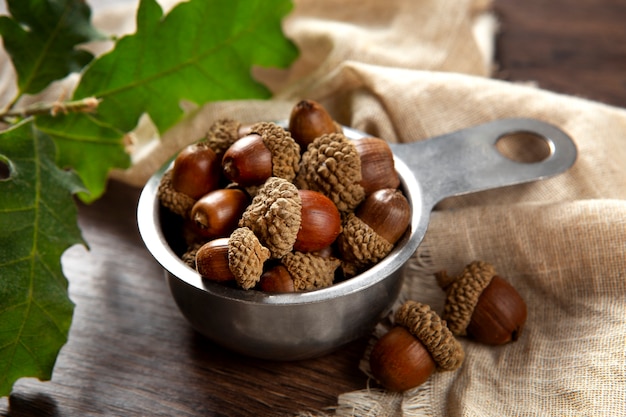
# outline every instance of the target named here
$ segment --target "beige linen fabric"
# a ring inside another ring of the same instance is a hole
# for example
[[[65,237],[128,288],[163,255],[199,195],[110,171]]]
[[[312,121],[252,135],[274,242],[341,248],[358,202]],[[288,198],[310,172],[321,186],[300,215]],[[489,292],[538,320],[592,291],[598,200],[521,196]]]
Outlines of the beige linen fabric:
[[[446,199],[432,213],[429,230],[409,266],[401,298],[425,302],[441,312],[444,297],[431,274],[443,268],[454,275],[475,258],[489,262],[516,287],[527,302],[529,313],[526,327],[519,341],[502,347],[487,347],[461,338],[467,359],[459,371],[435,374],[425,385],[399,395],[372,387],[341,395],[330,415],[351,416],[626,416],[626,121],[626,111],[590,101],[490,79],[493,17],[486,12],[489,1],[455,0],[296,0],[294,11],[285,22],[285,33],[299,45],[303,54],[289,71],[259,69],[254,73],[276,92],[271,101],[242,101],[208,104],[192,110],[187,120],[155,140],[147,122],[137,129],[133,168],[114,176],[139,186],[182,146],[201,137],[214,119],[233,115],[243,122],[285,119],[298,98],[311,98],[321,101],[338,121],[393,142],[416,141],[503,117],[532,117],[555,124],[574,137],[580,157],[568,172],[547,180]],[[115,21],[104,12],[95,21],[110,25]],[[117,27],[128,31],[128,21],[120,18]],[[386,331],[385,323],[381,323],[372,339]],[[368,374],[366,352],[361,367]]]

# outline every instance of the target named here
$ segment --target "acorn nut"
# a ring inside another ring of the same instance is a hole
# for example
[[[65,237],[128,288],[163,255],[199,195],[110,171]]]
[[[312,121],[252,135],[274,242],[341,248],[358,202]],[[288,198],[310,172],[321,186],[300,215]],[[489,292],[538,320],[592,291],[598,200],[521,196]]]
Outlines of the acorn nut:
[[[369,359],[370,369],[374,378],[386,388],[391,391],[402,392],[416,387],[422,384],[436,371],[452,371],[457,369],[461,366],[465,355],[461,346],[447,327],[445,322],[427,305],[413,301],[406,301],[394,316],[395,326],[378,340],[373,347]]]
[[[195,263],[198,273],[203,277],[212,281],[221,282],[234,281],[235,277],[229,268],[228,257],[228,237],[211,240],[203,245],[195,251]]]
[[[226,150],[222,162],[224,175],[230,180],[242,186],[248,186],[261,184],[272,175],[272,155],[270,151],[264,144],[261,136],[255,133],[252,133],[238,140]]]
[[[209,128],[203,143],[210,148],[221,158],[226,150],[235,142],[249,133],[249,125],[242,125],[242,123],[236,120],[229,118],[222,118],[215,121]]]
[[[172,175],[171,179],[173,188],[177,191],[187,195],[196,200],[211,191],[218,188],[221,180],[221,169],[220,162],[215,152],[210,148],[201,144],[192,144],[184,148],[176,157],[172,169]]]
[[[329,256],[321,256],[315,253],[304,253],[295,251],[286,255],[281,260],[280,264],[269,269],[262,275],[259,285],[262,290],[270,292],[297,292],[308,291],[327,287],[333,284],[335,276],[335,272],[340,264],[339,259]]]
[[[467,336],[478,342],[491,345],[499,345],[515,341],[519,338],[527,318],[527,306],[523,299],[513,286],[496,274],[495,268],[491,264],[481,261],[474,261],[466,266],[461,274],[457,277],[449,277],[445,271],[436,272],[435,276],[440,286],[446,293],[446,302],[444,306],[443,318],[447,321],[451,331],[458,336]]]
[[[410,222],[411,209],[407,199],[399,189],[383,189],[370,194],[359,206],[354,213],[348,213],[344,219],[342,232],[337,239],[337,246],[347,274],[353,275],[362,269],[384,258],[393,248],[395,244],[405,232]]]
[[[192,207],[190,217],[196,233],[200,236],[206,239],[212,239],[220,237],[226,237],[235,230],[238,224],[239,220],[249,203],[249,198],[245,192],[236,188],[227,188],[214,190],[200,198]]]
[[[355,215],[374,230],[378,234],[390,243],[395,244],[404,234],[409,224],[411,215],[411,208],[407,199],[402,192],[396,189],[387,188],[376,191],[368,196],[356,210]]]
[[[400,184],[400,180],[395,168],[393,153],[387,142],[382,139],[374,137],[367,137],[353,141],[361,160],[361,171],[362,177],[360,184],[364,189],[366,194],[370,194],[375,191],[387,188],[397,189]]]
[[[172,212],[186,219],[188,218],[191,209],[195,203],[196,199],[175,190],[172,184],[172,170],[168,169],[164,174],[159,183],[157,190],[157,197],[162,206],[168,209]]]
[[[302,155],[300,167],[294,182],[299,189],[307,189],[320,192],[330,198],[342,214],[354,210],[365,197],[364,189],[359,183],[362,177],[361,170],[361,161],[353,141],[349,139],[340,133],[332,133],[320,136],[313,141]]]
[[[217,157],[213,150],[201,143],[195,143],[184,148],[175,159],[172,168],[166,171],[160,181],[157,191],[157,196],[161,204],[174,213],[184,218],[188,218],[191,208],[200,197],[208,192],[218,188],[221,180],[221,166]]]
[[[214,281],[222,282],[234,280],[242,288],[247,290],[254,287],[258,282],[263,272],[264,263],[268,260],[270,255],[269,250],[262,245],[250,229],[244,227],[236,229],[228,238],[219,238],[208,242],[198,249],[196,253],[196,269],[203,278]]]
[[[301,224],[293,248],[294,250],[304,252],[312,252],[319,251],[331,245],[335,240],[341,231],[341,218],[338,210],[332,201],[327,197],[321,193],[309,190],[298,190],[302,206],[301,209]]]
[[[269,269],[265,272],[262,275],[259,282],[259,289],[265,292],[274,293],[290,293],[295,292],[295,287],[293,279],[291,275],[285,266],[279,264]]]
[[[312,141],[318,137],[328,133],[341,133],[342,129],[333,119],[324,107],[319,103],[313,100],[305,99],[300,101],[293,107],[289,117],[288,128],[293,138],[300,146],[302,151],[305,151],[307,147]]]
[[[250,127],[250,133],[233,143],[225,152],[222,161],[223,173],[230,180],[244,187],[261,185],[271,176],[279,177],[291,181],[295,178],[300,163],[300,147],[286,130],[274,123],[268,122],[259,122]]]
[[[239,225],[249,227],[270,250],[273,258],[279,259],[294,250],[306,252],[313,252],[323,249],[332,243],[341,231],[341,220],[338,210],[328,198],[320,193],[308,190],[298,190],[294,184],[284,179],[276,177],[271,177],[262,186],[242,215]]]
[[[252,230],[259,239],[270,251],[272,258],[279,259],[292,250],[298,234],[301,222],[302,204],[298,190],[295,185],[284,179],[277,177],[270,177],[260,188],[243,214],[239,222],[239,227],[247,227]]]

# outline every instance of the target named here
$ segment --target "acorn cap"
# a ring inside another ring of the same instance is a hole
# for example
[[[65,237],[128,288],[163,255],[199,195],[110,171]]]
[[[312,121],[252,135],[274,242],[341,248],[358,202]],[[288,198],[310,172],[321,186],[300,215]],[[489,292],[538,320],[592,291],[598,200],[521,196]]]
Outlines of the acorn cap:
[[[241,126],[241,122],[228,118],[223,118],[217,120],[210,126],[205,139],[202,143],[211,148],[217,154],[223,154],[233,143],[239,139],[239,130]]]
[[[459,368],[463,361],[465,356],[462,347],[448,328],[445,321],[433,310],[428,305],[413,301],[406,301],[395,314],[395,324],[404,327],[426,347],[436,364],[438,369],[444,371],[451,371]]]
[[[228,258],[229,268],[235,277],[236,281],[241,288],[246,289],[253,288],[260,279],[265,261],[269,259],[270,253],[268,249],[263,246],[253,232],[245,227],[236,229],[230,236],[228,243]]]
[[[174,189],[172,182],[172,170],[168,169],[162,177],[157,190],[157,197],[162,205],[171,211],[187,219],[191,210],[196,201],[196,200],[189,196]]]
[[[294,287],[296,291],[304,291],[324,288],[332,285],[335,275],[335,271],[340,264],[340,260],[333,257],[324,257],[310,253],[296,252],[287,253],[281,260],[281,263],[287,268],[294,282]]]
[[[289,181],[293,181],[299,168],[300,158],[301,154],[300,147],[291,136],[289,132],[275,123],[271,122],[259,122],[250,127],[251,134],[255,133],[261,136],[264,144],[272,154],[272,175]]]
[[[320,136],[310,143],[307,149],[302,155],[301,166],[295,181],[298,188],[314,190],[323,193],[333,201],[340,212],[350,212],[365,198],[365,191],[359,183],[362,179],[360,158],[356,148],[352,142],[341,133],[332,133]]]
[[[263,184],[242,216],[239,222],[239,227],[247,227],[253,231],[261,242],[269,249],[272,258],[281,258],[292,251],[301,223],[302,202],[296,186],[284,178],[271,177]]]
[[[196,270],[196,254],[202,245],[201,243],[194,243],[188,247],[187,251],[181,255],[181,260],[194,270]]]
[[[452,333],[458,336],[465,336],[467,327],[469,325],[475,307],[482,292],[490,283],[492,279],[496,274],[495,268],[489,263],[482,261],[474,261],[466,266],[461,274],[456,278],[448,276],[445,271],[437,272],[435,276],[439,285],[446,293],[446,300],[442,317],[447,323]]]
[[[340,249],[342,253],[349,253],[355,258],[351,260],[357,270],[377,262],[383,258],[393,249],[394,245],[389,242],[378,234],[368,225],[353,213],[348,213],[344,218],[342,228],[342,239],[338,242],[342,245]]]

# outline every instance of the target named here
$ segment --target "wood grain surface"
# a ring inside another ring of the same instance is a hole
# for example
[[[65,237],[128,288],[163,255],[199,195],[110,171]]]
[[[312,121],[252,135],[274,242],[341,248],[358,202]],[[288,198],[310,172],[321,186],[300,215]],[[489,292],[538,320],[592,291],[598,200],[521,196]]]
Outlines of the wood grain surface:
[[[177,310],[167,288],[162,271],[146,250],[137,232],[135,213],[139,190],[112,181],[105,196],[91,206],[79,205],[79,221],[91,250],[73,246],[63,257],[64,270],[70,282],[70,296],[77,305],[68,343],[62,349],[51,382],[20,379],[9,398],[0,399],[0,416],[209,416],[292,415],[300,411],[319,410],[335,405],[337,396],[344,392],[366,388],[367,380],[357,367],[368,340],[360,340],[322,358],[292,363],[277,363],[242,357],[216,346],[194,332]],[[495,10],[501,23],[497,44],[498,78],[514,81],[534,81],[542,88],[583,97],[622,107],[626,105],[626,3],[620,0],[524,0],[495,0]]]
[[[618,0],[558,0],[549,2],[539,1],[494,0],[495,11],[500,20],[501,28],[497,41],[497,60],[500,65],[495,76],[506,80],[535,82],[539,87],[557,92],[581,97],[621,107],[626,107],[626,2]]]

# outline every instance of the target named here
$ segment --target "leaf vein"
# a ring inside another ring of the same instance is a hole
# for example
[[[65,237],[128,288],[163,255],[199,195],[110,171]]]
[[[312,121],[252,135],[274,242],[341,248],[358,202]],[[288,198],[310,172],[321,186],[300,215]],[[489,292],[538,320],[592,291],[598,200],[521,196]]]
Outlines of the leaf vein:
[[[0,209],[0,213],[14,213],[25,212],[33,210],[35,210],[35,207],[33,206],[25,206],[23,207],[18,207],[11,209],[7,208],[3,209]]]
[[[230,46],[243,37],[253,33],[256,28],[255,24],[250,26],[247,30],[243,30],[226,39],[222,42],[207,50],[194,56],[158,73],[152,75],[142,79],[139,79],[135,82],[129,83],[119,87],[97,93],[97,95],[102,98],[109,96],[114,95],[143,86],[150,84],[155,81],[177,73],[181,71],[185,68],[197,65],[208,56],[216,53],[221,50]]]
[[[25,84],[26,88],[23,89],[22,93],[29,90],[30,86],[34,79],[36,74],[38,74],[46,57],[51,49],[53,44],[60,32],[61,22],[63,21],[70,9],[66,6],[64,11],[59,20],[59,24],[55,26],[54,31],[48,36],[41,53],[37,57],[35,61],[33,67],[33,71],[29,75]]]
[[[30,254],[29,256],[20,258],[14,258],[9,261],[4,263],[0,263],[0,267],[4,267],[9,266],[20,263],[26,261],[30,260],[32,256]]]

